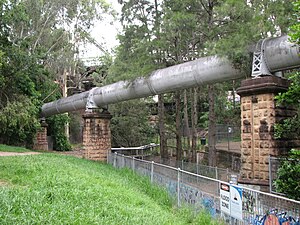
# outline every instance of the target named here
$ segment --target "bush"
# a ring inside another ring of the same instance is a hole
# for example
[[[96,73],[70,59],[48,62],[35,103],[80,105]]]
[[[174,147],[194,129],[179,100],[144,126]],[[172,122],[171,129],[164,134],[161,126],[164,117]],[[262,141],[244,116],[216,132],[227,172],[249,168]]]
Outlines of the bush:
[[[48,129],[48,135],[49,135],[53,136],[54,140],[54,144],[53,146],[55,150],[60,151],[69,151],[71,150],[71,146],[67,137],[66,138],[65,129],[65,125],[69,120],[69,118],[67,114],[61,114],[59,115],[55,115],[48,118],[47,117]]]
[[[281,193],[285,193],[287,197],[297,200],[300,200],[300,150],[292,149],[288,158],[283,161],[277,173],[279,175],[278,176],[274,183],[275,183],[276,190]]]
[[[32,103],[31,99],[25,96],[20,96],[14,101],[9,101],[6,106],[0,109],[0,142],[4,144],[13,145],[19,145],[26,146],[30,147],[33,143],[33,139],[39,126],[39,123],[37,117],[38,111],[36,106]]]

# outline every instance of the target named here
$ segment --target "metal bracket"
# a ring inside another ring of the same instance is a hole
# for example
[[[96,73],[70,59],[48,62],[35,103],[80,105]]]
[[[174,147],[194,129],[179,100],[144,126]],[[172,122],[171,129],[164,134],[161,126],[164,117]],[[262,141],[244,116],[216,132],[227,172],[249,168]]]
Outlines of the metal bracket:
[[[272,75],[265,60],[264,53],[264,44],[266,39],[263,39],[258,42],[256,46],[256,50],[253,54],[252,72],[251,76],[254,78],[257,78],[261,76],[268,75]]]
[[[96,88],[95,86],[94,88],[93,88],[89,91],[86,105],[86,111],[92,111],[90,110],[95,109],[99,108],[95,102],[93,96],[94,98],[94,93],[93,93]]]

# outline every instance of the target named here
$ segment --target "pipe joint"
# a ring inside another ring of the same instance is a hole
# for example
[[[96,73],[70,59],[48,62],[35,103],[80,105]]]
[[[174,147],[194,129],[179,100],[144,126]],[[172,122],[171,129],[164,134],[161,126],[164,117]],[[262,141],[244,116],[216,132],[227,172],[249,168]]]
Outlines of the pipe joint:
[[[268,38],[260,40],[258,43],[257,43],[255,52],[253,53],[252,72],[251,76],[254,78],[259,78],[257,77],[268,75],[272,75],[265,59],[265,44]]]
[[[95,102],[94,99],[94,91],[98,88],[96,87],[93,88],[89,91],[86,103],[86,111],[90,111],[94,109],[98,109],[99,108]]]

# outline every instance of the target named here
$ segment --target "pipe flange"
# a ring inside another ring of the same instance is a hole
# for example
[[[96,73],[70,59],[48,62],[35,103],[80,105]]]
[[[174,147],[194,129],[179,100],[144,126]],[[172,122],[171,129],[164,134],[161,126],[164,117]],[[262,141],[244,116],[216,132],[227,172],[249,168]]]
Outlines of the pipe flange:
[[[93,87],[95,88],[92,88],[89,92],[86,104],[86,111],[88,111],[92,109],[96,109],[99,108],[95,102],[94,99],[94,92],[97,88],[98,87]]]

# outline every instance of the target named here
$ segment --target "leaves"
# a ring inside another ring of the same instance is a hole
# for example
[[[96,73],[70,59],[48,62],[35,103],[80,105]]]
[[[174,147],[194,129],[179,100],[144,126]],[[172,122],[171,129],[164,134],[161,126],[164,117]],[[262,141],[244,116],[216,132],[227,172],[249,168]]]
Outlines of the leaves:
[[[32,144],[33,138],[39,125],[37,118],[38,110],[29,98],[25,96],[18,96],[16,100],[12,102],[8,102],[6,106],[0,110],[0,142],[10,144],[16,144],[14,145],[23,144]]]
[[[281,164],[280,168],[277,172],[277,178],[274,183],[275,183],[276,189],[278,192],[283,193],[287,195],[287,197],[297,200],[300,200],[300,150],[292,149],[290,153],[289,158],[284,160]]]
[[[0,124],[1,122],[0,142],[24,144],[31,143],[37,128],[37,121],[42,103],[60,98],[61,94],[60,86],[53,80],[57,80],[64,84],[68,81],[60,76],[67,70],[70,74],[69,78],[78,74],[78,46],[81,41],[86,41],[86,39],[82,34],[81,30],[90,28],[96,20],[99,20],[104,14],[112,12],[105,0],[54,0],[50,1],[36,0],[10,1],[0,0],[0,112]],[[62,133],[57,132],[57,144],[69,148],[66,137],[63,137]],[[64,126],[58,118],[54,127]]]

